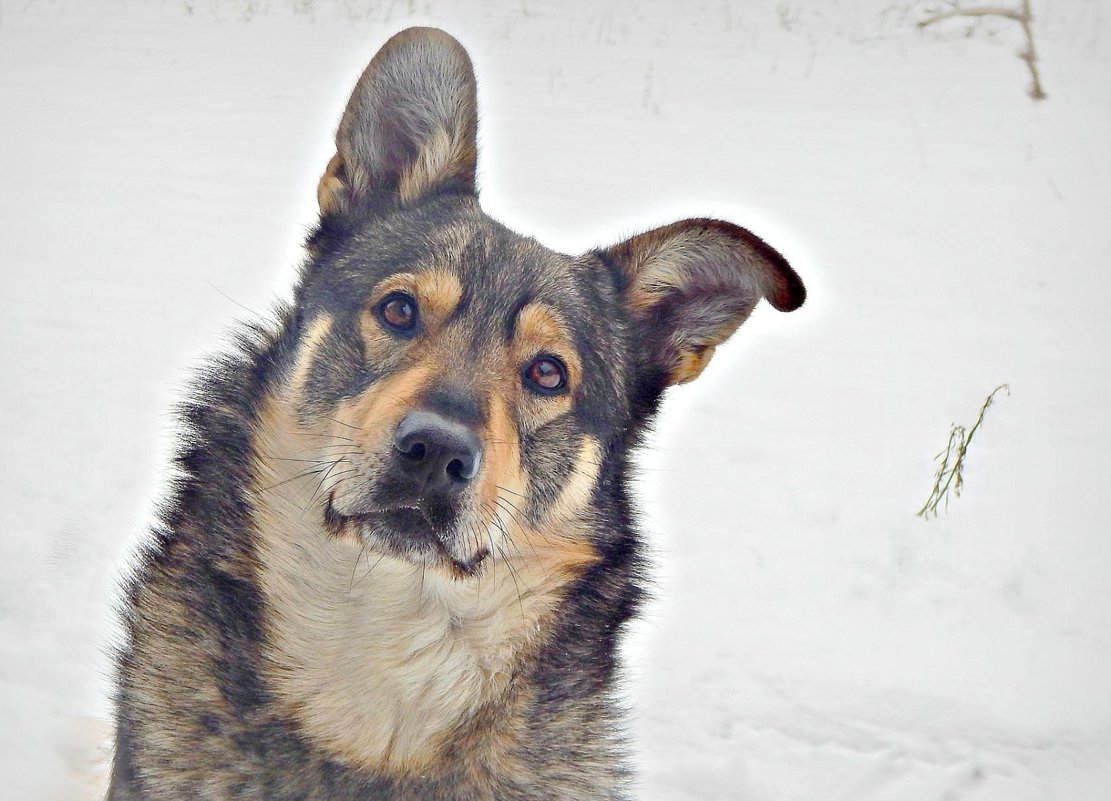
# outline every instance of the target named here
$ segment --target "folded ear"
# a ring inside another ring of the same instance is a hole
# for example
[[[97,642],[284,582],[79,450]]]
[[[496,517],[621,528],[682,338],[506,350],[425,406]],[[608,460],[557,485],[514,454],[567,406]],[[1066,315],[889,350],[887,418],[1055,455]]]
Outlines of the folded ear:
[[[665,385],[684,383],[695,379],[709,362],[717,345],[727,339],[746,319],[763,296],[779,311],[792,311],[804,303],[805,289],[798,275],[778,252],[744,228],[713,219],[691,219],[658,228],[599,252],[617,267],[624,279],[624,299],[635,328],[634,333],[646,365],[663,376]]]
[[[336,151],[317,187],[321,216],[347,213],[373,203],[406,204],[437,191],[475,192],[477,110],[475,81],[470,60],[462,46],[448,34],[434,28],[409,28],[393,36],[374,57],[357,83],[342,118],[336,137]]]

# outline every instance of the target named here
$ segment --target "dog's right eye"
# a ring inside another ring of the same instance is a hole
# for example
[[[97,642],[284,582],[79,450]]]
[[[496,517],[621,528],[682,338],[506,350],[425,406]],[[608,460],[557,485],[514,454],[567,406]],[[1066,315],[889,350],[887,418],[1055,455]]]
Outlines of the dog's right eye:
[[[392,293],[379,303],[376,309],[376,314],[382,325],[389,330],[402,335],[411,335],[416,327],[418,316],[416,301],[410,296],[404,293]]]

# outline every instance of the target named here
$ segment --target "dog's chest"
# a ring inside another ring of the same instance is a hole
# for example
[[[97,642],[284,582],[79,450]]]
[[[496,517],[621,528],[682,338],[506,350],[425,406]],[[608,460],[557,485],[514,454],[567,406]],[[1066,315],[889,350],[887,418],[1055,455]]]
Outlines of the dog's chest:
[[[444,739],[484,705],[500,700],[520,656],[540,633],[541,621],[551,607],[554,595],[526,590],[503,562],[476,582],[460,583],[415,565],[363,551],[356,545],[331,539],[315,525],[273,520],[260,526],[260,580],[267,597],[270,683],[306,736],[348,764],[388,773],[420,772],[436,761]]]

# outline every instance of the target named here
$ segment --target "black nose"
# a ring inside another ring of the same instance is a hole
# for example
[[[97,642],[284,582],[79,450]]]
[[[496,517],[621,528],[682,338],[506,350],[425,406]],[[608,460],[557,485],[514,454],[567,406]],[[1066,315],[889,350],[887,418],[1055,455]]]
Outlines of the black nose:
[[[481,445],[476,433],[469,427],[429,411],[414,411],[405,416],[395,432],[394,443],[399,459],[399,469],[416,483],[419,492],[451,493],[459,491],[477,475],[481,460]]]

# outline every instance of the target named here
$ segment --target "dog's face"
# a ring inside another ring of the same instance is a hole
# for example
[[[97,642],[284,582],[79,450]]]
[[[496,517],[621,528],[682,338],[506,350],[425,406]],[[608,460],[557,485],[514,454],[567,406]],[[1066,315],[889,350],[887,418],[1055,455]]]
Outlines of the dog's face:
[[[372,546],[466,573],[476,570],[489,557],[507,549],[550,545],[582,511],[599,470],[605,444],[613,440],[628,419],[626,339],[613,280],[596,259],[571,259],[513,233],[482,215],[473,199],[456,196],[366,221],[318,266],[302,292],[303,330],[291,378],[300,424],[320,438],[319,460],[336,463],[321,492],[327,524],[338,534],[358,537]]]
[[[437,30],[411,29],[395,36],[372,61],[357,86],[337,133],[337,153],[320,183],[321,222],[298,295],[297,343],[287,378],[299,436],[315,443],[304,459],[321,473],[316,513],[336,536],[354,538],[369,549],[445,569],[460,578],[479,572],[487,563],[537,549],[556,553],[558,564],[583,564],[596,553],[588,518],[596,484],[651,414],[664,387],[696,378],[718,345],[739,326],[762,296],[784,311],[802,304],[803,285],[781,256],[743,228],[712,220],[686,220],[579,257],[559,255],[485,217],[475,196],[475,94],[469,61],[459,44]]]

